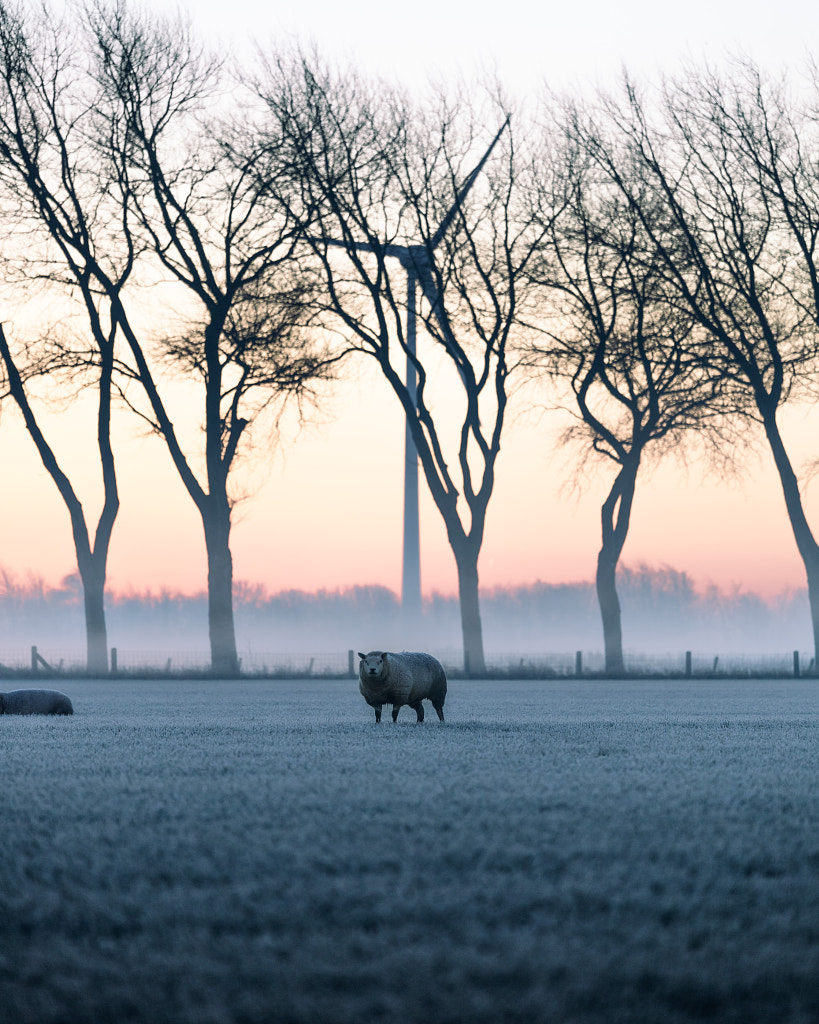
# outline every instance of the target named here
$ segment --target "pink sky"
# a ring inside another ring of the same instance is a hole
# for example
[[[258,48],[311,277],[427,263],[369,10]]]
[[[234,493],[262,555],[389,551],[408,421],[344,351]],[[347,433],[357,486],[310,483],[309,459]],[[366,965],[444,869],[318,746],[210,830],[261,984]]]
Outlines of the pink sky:
[[[233,544],[236,577],[269,589],[336,589],[358,584],[380,584],[400,590],[402,511],[402,421],[397,402],[374,371],[362,366],[359,377],[337,384],[316,425],[289,434],[271,456],[261,436],[254,453],[241,468],[237,482],[249,496],[236,507]],[[623,557],[624,564],[666,565],[688,572],[700,586],[740,587],[769,595],[803,585],[803,574],[769,456],[761,445],[759,456],[747,458],[745,472],[727,483],[693,464],[686,470],[670,458],[639,482],[630,536]],[[578,454],[554,448],[558,422],[556,414],[534,415],[519,402],[513,409],[501,454],[480,566],[483,587],[592,579],[599,542],[599,509],[612,472],[604,464],[579,489],[571,487]],[[160,441],[136,435],[133,418],[123,409],[117,417],[117,446],[122,505],[111,551],[109,579],[113,589],[198,591],[206,584],[201,523]],[[0,466],[6,499],[0,506],[1,565],[21,576],[31,571],[54,584],[75,566],[67,512],[13,409],[4,410],[0,439]],[[75,408],[43,421],[87,508],[94,512],[99,495],[91,418]],[[454,592],[458,581],[440,517],[426,492],[422,501],[422,583],[424,592]],[[803,410],[789,417],[788,433],[799,467],[810,454],[811,418]],[[195,426],[195,413],[178,404],[173,420]],[[807,492],[814,523],[819,528],[816,488]],[[199,439],[193,428],[187,442]]]

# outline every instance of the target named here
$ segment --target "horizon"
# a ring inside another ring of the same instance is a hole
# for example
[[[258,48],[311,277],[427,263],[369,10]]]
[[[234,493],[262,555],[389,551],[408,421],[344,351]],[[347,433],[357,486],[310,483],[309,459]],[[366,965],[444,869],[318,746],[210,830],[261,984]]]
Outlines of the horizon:
[[[771,607],[807,592],[807,585],[787,586],[775,592],[767,593],[734,583],[724,586],[698,579],[685,570],[666,564],[626,563],[617,566],[618,581],[642,579],[658,584],[664,581],[683,586],[699,600],[716,598],[727,601],[753,599]],[[263,583],[235,576],[233,583],[235,600],[240,603],[273,601],[288,595],[302,595],[308,597],[347,597],[359,592],[381,592],[388,594],[400,605],[401,587],[392,587],[376,581],[361,581],[335,586],[320,586],[312,588],[287,586],[274,590]],[[42,595],[70,594],[78,602],[82,602],[82,589],[80,577],[76,567],[51,581],[33,569],[20,573],[0,563],[0,598],[14,596],[27,600]],[[124,587],[106,585],[106,600],[111,602],[176,600],[193,601],[207,599],[207,586],[189,591],[168,586],[136,588],[127,583]],[[487,597],[547,590],[595,588],[595,581],[593,577],[553,580],[535,579],[529,582],[480,584],[481,594]],[[422,604],[427,606],[439,601],[457,601],[457,590],[446,591],[434,588],[422,593]]]
[[[242,586],[241,580],[234,589],[237,645],[245,665],[260,667],[274,654],[300,655],[305,666],[315,655],[322,666],[332,652],[345,658],[349,650],[427,650],[457,661],[461,631],[458,598],[437,593],[425,599],[420,614],[404,613],[397,593],[379,585],[320,591],[288,590],[270,594]],[[619,587],[623,612],[624,646],[630,656],[679,660],[686,650],[742,660],[782,656],[800,649],[809,663],[810,614],[807,591],[791,591],[769,601],[748,592],[697,591],[686,574],[642,566],[621,571]],[[600,615],[593,581],[483,590],[481,597],[486,652],[516,666],[521,658],[560,659],[581,649],[594,659],[603,647]],[[177,666],[200,664],[208,647],[206,594],[165,593],[108,593],[106,602],[110,646],[133,665],[145,658],[164,665],[170,652]],[[16,582],[0,569],[0,659],[3,665],[28,664],[32,645],[53,665],[66,659],[69,664],[80,663],[84,629],[82,593],[75,576],[65,579],[63,589],[44,589],[37,580]]]

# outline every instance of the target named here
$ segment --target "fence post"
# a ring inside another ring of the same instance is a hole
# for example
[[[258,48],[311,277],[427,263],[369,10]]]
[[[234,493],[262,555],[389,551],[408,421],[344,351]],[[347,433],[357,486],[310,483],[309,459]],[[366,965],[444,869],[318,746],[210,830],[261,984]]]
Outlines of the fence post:
[[[352,649],[348,649],[348,673],[350,677],[354,677],[356,674],[354,668],[354,653]]]
[[[691,651],[685,651],[685,677],[692,677],[692,656]]]
[[[800,672],[799,651],[795,650],[793,653],[793,671],[794,677],[799,678],[800,676]]]
[[[36,646],[32,645],[31,651],[32,667],[33,672],[38,672],[39,666],[41,666],[51,673],[55,671],[52,665],[47,662],[42,655],[40,655]],[[63,660],[62,658],[58,667],[58,671],[62,671]]]
[[[116,675],[118,668],[118,661],[117,650],[116,646],[111,648],[110,663],[110,671],[112,675]]]
[[[575,675],[579,677],[582,675],[582,652],[577,650],[575,660]]]

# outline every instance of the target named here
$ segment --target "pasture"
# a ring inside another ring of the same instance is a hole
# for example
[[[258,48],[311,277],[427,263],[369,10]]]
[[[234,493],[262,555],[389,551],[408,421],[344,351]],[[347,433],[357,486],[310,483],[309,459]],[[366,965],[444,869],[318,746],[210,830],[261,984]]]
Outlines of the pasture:
[[[74,718],[0,717],[0,1021],[4,1024],[140,1023],[153,1024],[512,1024],[671,1024],[694,1021],[796,1024],[819,1021],[819,688],[817,681],[452,681],[443,727],[431,713],[420,727],[410,709],[378,726],[352,681],[60,681],[74,702]]]

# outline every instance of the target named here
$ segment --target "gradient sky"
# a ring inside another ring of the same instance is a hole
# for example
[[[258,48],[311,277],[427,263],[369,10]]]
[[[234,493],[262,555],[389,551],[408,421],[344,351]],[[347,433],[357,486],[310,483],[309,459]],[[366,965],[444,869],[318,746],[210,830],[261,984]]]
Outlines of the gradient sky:
[[[673,70],[686,58],[716,61],[741,49],[774,71],[804,59],[804,39],[819,38],[819,7],[805,3],[695,2],[664,9],[650,0],[545,5],[515,1],[466,5],[440,0],[393,6],[368,0],[303,0],[299,5],[260,5],[256,0],[198,1],[193,19],[203,33],[246,51],[248,39],[313,40],[325,54],[357,62],[364,70],[416,86],[432,75],[448,79],[494,68],[513,93],[532,93],[545,81],[555,89],[611,84],[623,64],[644,76]],[[261,432],[240,473],[248,496],[237,508],[233,544],[236,577],[270,589],[338,587],[371,583],[400,588],[403,426],[397,403],[375,371],[361,364],[355,375],[335,386],[313,424],[297,432],[291,424],[275,449]],[[671,566],[689,572],[700,585],[739,586],[769,595],[803,584],[803,575],[768,454],[760,444],[759,455],[744,460],[745,473],[727,482],[695,463],[686,469],[671,459],[640,480],[624,562]],[[591,579],[599,540],[599,506],[611,477],[606,469],[573,488],[577,455],[554,447],[560,417],[534,407],[549,397],[527,394],[515,404],[500,459],[480,567],[483,586]],[[124,410],[116,422],[122,505],[111,553],[109,579],[114,589],[195,591],[205,586],[202,527],[160,441],[142,438]],[[0,565],[21,576],[30,571],[54,583],[75,567],[67,513],[12,408],[7,408],[0,424],[0,469],[5,499],[0,505]],[[89,510],[99,499],[96,463],[85,458],[83,437],[93,446],[93,416],[76,407],[52,414],[47,424]],[[422,583],[425,592],[456,589],[454,564],[438,514],[426,495],[422,501]],[[819,455],[819,416],[797,409],[785,423],[798,467]],[[819,530],[819,482],[806,492],[813,523]],[[181,398],[175,421],[197,419]],[[171,11],[177,6],[154,0],[147,7]]]

